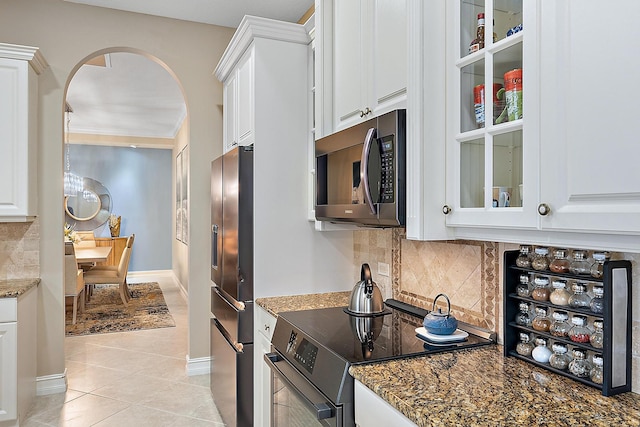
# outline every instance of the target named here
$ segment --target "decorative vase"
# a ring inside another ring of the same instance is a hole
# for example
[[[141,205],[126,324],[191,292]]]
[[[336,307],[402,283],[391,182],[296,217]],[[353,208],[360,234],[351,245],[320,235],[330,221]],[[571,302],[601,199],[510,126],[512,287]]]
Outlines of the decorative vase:
[[[119,216],[114,220],[116,221],[110,221],[109,225],[111,237],[119,237],[120,235],[121,216]]]

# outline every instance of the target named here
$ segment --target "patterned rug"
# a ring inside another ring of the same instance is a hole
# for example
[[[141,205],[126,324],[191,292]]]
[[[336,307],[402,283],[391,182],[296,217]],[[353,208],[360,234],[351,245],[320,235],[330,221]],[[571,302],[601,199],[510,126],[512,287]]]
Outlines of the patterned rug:
[[[68,307],[66,311],[66,323],[65,328],[67,336],[129,331],[169,327],[176,325],[169,311],[158,283],[154,282],[147,283],[133,283],[128,285],[132,295],[127,307],[124,306],[120,297],[118,286],[114,285],[96,285],[90,300],[85,306],[85,311],[77,314],[77,323],[72,325],[72,310]]]

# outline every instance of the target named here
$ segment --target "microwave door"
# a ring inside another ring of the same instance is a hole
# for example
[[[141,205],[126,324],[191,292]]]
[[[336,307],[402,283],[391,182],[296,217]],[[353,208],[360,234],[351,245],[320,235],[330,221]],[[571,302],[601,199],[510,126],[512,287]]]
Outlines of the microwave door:
[[[360,165],[360,180],[363,190],[365,202],[373,215],[377,215],[377,204],[380,199],[380,191],[382,174],[380,148],[376,136],[376,128],[370,128],[367,133],[364,143]]]

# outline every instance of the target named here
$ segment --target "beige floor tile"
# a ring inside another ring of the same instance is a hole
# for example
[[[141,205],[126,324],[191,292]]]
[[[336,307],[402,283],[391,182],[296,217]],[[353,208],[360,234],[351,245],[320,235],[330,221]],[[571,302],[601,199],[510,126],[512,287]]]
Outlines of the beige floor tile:
[[[96,425],[101,427],[118,426],[188,427],[211,426],[219,427],[223,425],[210,393],[208,375],[187,377],[186,370],[188,309],[185,300],[171,279],[164,277],[149,277],[138,281],[158,281],[177,327],[119,333],[114,333],[69,337],[65,338],[65,351],[68,386],[69,390],[65,393],[37,397],[34,405],[23,425],[27,427],[60,426],[84,426]]]

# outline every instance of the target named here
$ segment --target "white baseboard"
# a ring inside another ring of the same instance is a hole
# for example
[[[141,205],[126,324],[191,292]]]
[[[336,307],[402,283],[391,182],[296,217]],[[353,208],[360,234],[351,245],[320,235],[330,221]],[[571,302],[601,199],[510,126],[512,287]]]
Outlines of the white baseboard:
[[[67,370],[62,373],[38,377],[36,379],[36,394],[40,396],[66,392],[67,388],[67,378],[66,374]]]
[[[192,359],[191,360],[187,354],[186,372],[187,376],[191,376],[202,375],[211,373],[211,357],[205,357]]]
[[[173,271],[171,271],[171,275],[174,282],[179,289],[181,294],[181,295],[185,301],[186,302],[188,303],[188,292],[185,288],[184,286],[178,278]]]
[[[154,270],[150,271],[130,271],[127,273],[127,277],[134,278],[138,277],[151,276],[165,276],[170,277],[174,276],[174,274],[172,270]]]

